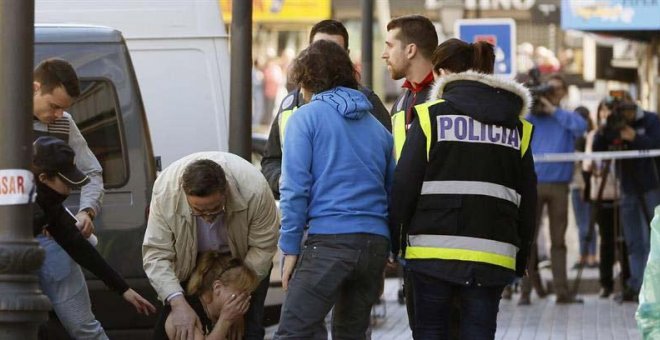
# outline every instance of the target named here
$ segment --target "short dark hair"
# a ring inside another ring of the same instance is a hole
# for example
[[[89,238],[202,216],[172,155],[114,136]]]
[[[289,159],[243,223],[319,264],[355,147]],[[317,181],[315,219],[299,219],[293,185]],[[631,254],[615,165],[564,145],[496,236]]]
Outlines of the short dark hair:
[[[495,59],[494,48],[492,45],[484,41],[473,43],[468,43],[458,39],[453,38],[445,41],[436,48],[432,58],[433,65],[433,69],[437,74],[441,68],[454,73],[464,72],[471,69],[480,72],[488,74],[492,74],[494,69],[494,63]]]
[[[562,75],[556,73],[551,75],[550,75],[547,80],[555,80],[559,81],[562,85],[563,89],[568,89],[568,85],[566,81]]]
[[[588,126],[586,131],[590,131],[593,130],[594,126],[594,122],[591,118],[589,109],[584,106],[578,106],[573,110],[577,113],[585,120]]]
[[[41,84],[41,92],[44,94],[49,94],[56,88],[62,86],[66,92],[70,97],[75,98],[80,95],[80,88],[78,76],[71,64],[66,61],[61,59],[51,58],[52,59],[47,59],[38,64],[33,73],[33,78]]]
[[[206,197],[217,192],[226,193],[227,186],[227,182],[224,170],[218,163],[207,159],[202,159],[189,164],[184,171],[182,178],[182,186],[186,195],[201,197]]]
[[[330,19],[326,19],[328,20],[323,20],[315,24],[312,28],[309,37],[309,43],[312,44],[314,36],[318,33],[324,33],[330,35],[338,35],[343,37],[345,46],[343,47],[348,51],[349,42],[349,38],[347,30],[345,26],[341,22]]]
[[[425,58],[431,59],[436,46],[438,46],[438,37],[434,26],[428,18],[420,15],[408,15],[392,19],[387,25],[387,31],[398,28],[401,28],[396,38],[407,44],[415,44]]]
[[[290,78],[292,82],[313,93],[319,93],[340,86],[358,89],[358,83],[355,69],[346,50],[333,42],[320,40],[313,43],[299,54],[294,61],[291,69]]]

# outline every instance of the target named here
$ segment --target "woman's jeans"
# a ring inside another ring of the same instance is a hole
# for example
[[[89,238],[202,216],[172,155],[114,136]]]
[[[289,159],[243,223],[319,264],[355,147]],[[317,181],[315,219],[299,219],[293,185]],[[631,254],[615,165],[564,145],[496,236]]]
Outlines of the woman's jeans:
[[[458,298],[460,307],[460,339],[478,340],[487,339],[494,339],[497,326],[497,316],[499,309],[499,303],[504,286],[492,286],[488,287],[473,285],[461,285],[442,280],[417,272],[410,271],[409,276],[409,284],[413,285],[414,302],[413,339],[449,339],[452,332],[451,320],[456,318],[451,313],[456,309],[452,308],[453,299]]]
[[[596,254],[596,239],[597,235],[595,229],[591,236],[591,240],[587,241],[589,227],[589,223],[591,215],[591,204],[583,200],[581,196],[582,189],[576,188],[571,190],[571,197],[575,219],[578,229],[579,235],[580,255],[583,256]]]
[[[628,286],[637,292],[640,290],[650,248],[649,228],[650,222],[646,214],[648,213],[649,218],[653,218],[654,209],[660,202],[660,189],[654,189],[644,193],[641,197],[634,193],[628,193],[624,192],[621,199],[621,222],[623,227],[624,237],[628,252],[631,278],[628,281]],[[645,206],[640,202],[643,197]],[[649,210],[644,212],[644,208]]]
[[[38,274],[41,289],[50,300],[54,310],[60,321],[70,336],[75,339],[108,339],[101,325],[95,318],[91,310],[91,305],[87,286],[80,266],[51,238],[40,234],[37,238],[40,245],[45,251],[45,260]]]
[[[373,304],[377,302],[382,291],[383,273],[389,250],[389,241],[384,237],[372,234],[336,234],[330,235],[310,234],[303,248],[288,289],[283,307],[279,327],[273,339],[314,339],[314,335],[327,314],[334,305],[334,311],[332,323],[332,336],[336,339],[364,339],[370,320],[370,315]]]

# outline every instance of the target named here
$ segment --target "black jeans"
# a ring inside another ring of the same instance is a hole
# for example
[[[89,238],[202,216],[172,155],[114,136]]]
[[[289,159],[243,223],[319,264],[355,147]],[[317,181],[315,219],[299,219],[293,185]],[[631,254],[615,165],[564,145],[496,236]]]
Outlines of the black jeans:
[[[264,318],[264,305],[270,282],[270,273],[272,270],[272,265],[266,276],[260,283],[256,289],[251,293],[250,305],[248,310],[245,315],[245,328],[244,339],[249,340],[263,340],[265,336],[265,331],[263,322]]]
[[[413,287],[414,301],[413,339],[449,339],[452,332],[452,307],[452,300],[457,297],[460,301],[460,339],[480,340],[485,339],[494,339],[495,336],[499,303],[504,286],[483,287],[474,285],[468,286],[456,284],[441,280],[416,272],[410,272],[408,278]]]
[[[619,221],[615,218],[613,201],[604,201],[596,215],[600,240],[600,259],[599,270],[601,287],[612,290],[614,286],[613,277],[613,266],[616,260],[615,255],[618,251],[620,259],[621,273],[624,282],[626,282],[630,276],[626,247],[624,242],[620,242],[620,249],[617,249],[617,228],[621,228],[619,225],[615,226]]]
[[[304,246],[293,276],[291,280],[282,310],[279,327],[273,339],[312,339],[329,311],[334,306],[332,325],[332,335],[334,339],[365,339],[365,333],[370,321],[371,308],[379,299],[383,277],[383,272],[389,250],[389,242],[385,237],[371,234],[345,234],[323,235],[315,234],[309,236]]]

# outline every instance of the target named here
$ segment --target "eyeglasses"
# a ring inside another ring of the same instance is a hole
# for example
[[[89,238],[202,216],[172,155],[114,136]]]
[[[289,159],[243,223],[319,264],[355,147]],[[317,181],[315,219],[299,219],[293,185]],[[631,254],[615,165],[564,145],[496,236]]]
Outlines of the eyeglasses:
[[[219,210],[211,211],[197,211],[192,208],[191,209],[191,216],[198,217],[214,217],[225,213],[225,207],[223,204],[223,206],[218,209]]]

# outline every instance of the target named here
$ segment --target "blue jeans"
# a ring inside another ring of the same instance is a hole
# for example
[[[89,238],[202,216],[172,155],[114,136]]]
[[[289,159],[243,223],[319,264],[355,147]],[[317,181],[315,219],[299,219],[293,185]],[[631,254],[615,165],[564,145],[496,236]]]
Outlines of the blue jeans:
[[[53,239],[39,234],[36,238],[45,252],[44,262],[38,273],[40,286],[43,292],[47,295],[51,302],[54,310],[60,321],[70,336],[75,339],[108,339],[99,321],[96,320],[91,310],[91,305],[88,291],[84,277],[80,267]]]
[[[591,212],[591,205],[589,202],[585,202],[581,197],[582,190],[578,188],[571,189],[571,196],[575,219],[578,229],[579,235],[580,255],[584,256],[587,255],[596,255],[596,240],[597,234],[595,230],[591,236],[591,240],[587,241],[588,230]]]
[[[316,339],[317,332],[326,315],[334,305],[332,324],[332,336],[336,339],[364,339],[369,324],[372,305],[378,301],[382,289],[383,272],[389,251],[389,241],[382,236],[369,234],[344,234],[322,235],[315,234],[309,236],[300,256],[288,289],[283,307],[279,327],[273,339]]]
[[[643,207],[637,194],[624,192],[621,199],[621,219],[628,255],[630,267],[630,277],[628,281],[628,286],[634,290],[639,291],[642,285],[643,275],[650,249],[649,228],[650,220],[647,219],[643,211]],[[655,189],[645,193],[643,196],[650,218],[653,218],[654,209],[660,202],[660,189]]]
[[[414,302],[413,339],[449,339],[452,329],[451,325],[452,315],[452,300],[457,297],[460,301],[460,338],[473,340],[494,339],[497,326],[497,314],[499,310],[499,303],[504,286],[481,287],[474,285],[467,286],[455,284],[441,280],[416,272],[410,272],[408,278],[413,287]]]

